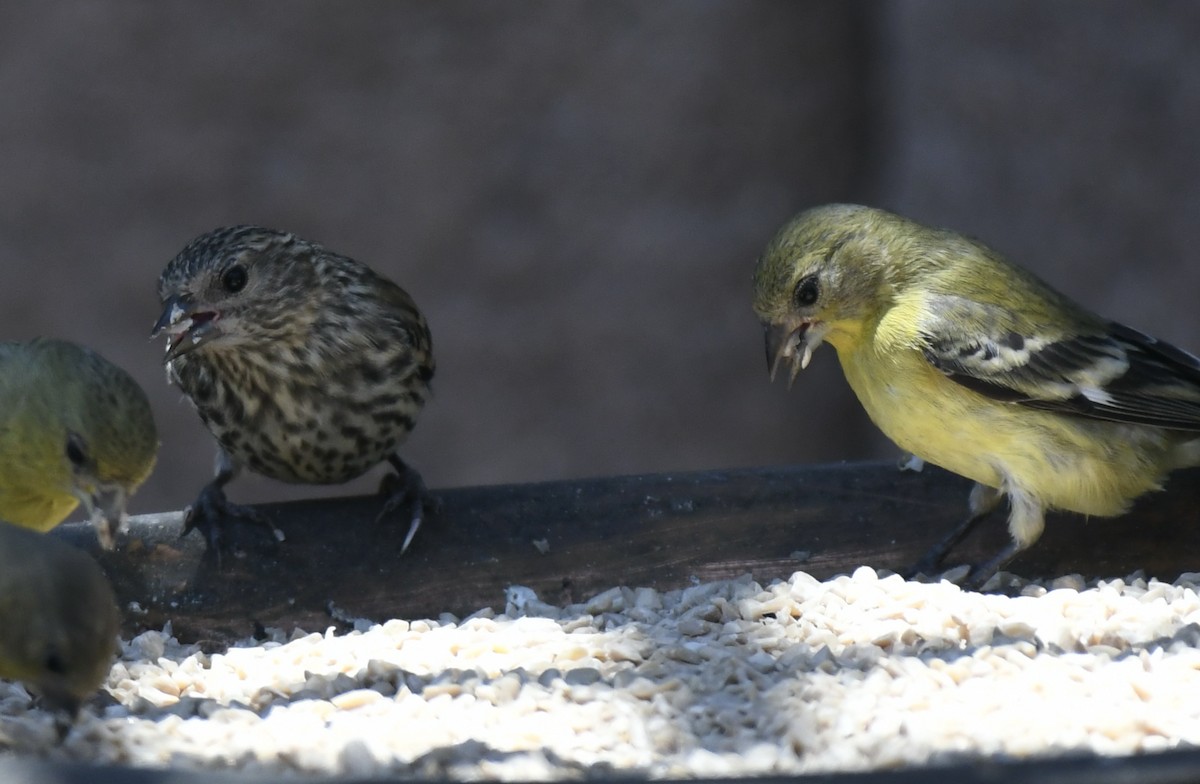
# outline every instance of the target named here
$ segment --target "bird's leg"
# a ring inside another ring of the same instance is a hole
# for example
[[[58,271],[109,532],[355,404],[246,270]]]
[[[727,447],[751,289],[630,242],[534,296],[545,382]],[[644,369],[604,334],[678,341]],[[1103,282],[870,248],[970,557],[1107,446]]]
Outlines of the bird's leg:
[[[1006,481],[1004,491],[1009,497],[1011,509],[1008,526],[1012,541],[990,559],[974,566],[962,584],[964,588],[979,589],[1003,566],[1019,553],[1034,543],[1041,535],[1044,529],[1045,508],[1042,502],[1019,487]]]
[[[966,589],[979,590],[1005,564],[1025,548],[1014,541],[1007,545],[996,555],[990,559],[979,564],[973,565],[970,572],[960,586]]]
[[[219,565],[220,553],[229,547],[224,537],[228,519],[239,519],[267,528],[275,541],[284,541],[283,532],[255,509],[228,501],[223,488],[240,473],[240,466],[223,450],[218,450],[216,474],[213,480],[202,489],[195,502],[184,510],[184,526],[181,536],[185,536],[193,530],[199,530],[204,537],[207,545],[207,551],[213,555]]]
[[[439,503],[429,493],[419,472],[409,466],[395,453],[387,458],[396,470],[396,475],[388,474],[381,483],[381,491],[388,494],[385,504],[376,519],[376,523],[380,522],[388,515],[398,509],[405,509],[410,522],[401,549],[401,553],[406,551],[423,521],[427,510],[435,509]]]
[[[933,575],[937,573],[947,554],[962,541],[979,522],[994,510],[1004,495],[1003,490],[976,483],[969,496],[969,515],[932,548],[928,551],[911,567],[906,576],[910,577],[919,574]]]

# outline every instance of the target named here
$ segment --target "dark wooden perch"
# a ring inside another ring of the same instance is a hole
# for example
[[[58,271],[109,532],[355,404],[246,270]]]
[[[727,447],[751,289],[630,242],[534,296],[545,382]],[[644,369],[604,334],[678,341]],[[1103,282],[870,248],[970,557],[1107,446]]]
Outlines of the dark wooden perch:
[[[286,534],[287,540],[273,549],[256,529],[245,558],[226,557],[219,570],[205,558],[198,534],[179,539],[179,513],[138,516],[115,553],[100,552],[88,525],[60,526],[60,534],[96,555],[112,578],[122,603],[137,602],[145,614],[127,614],[127,632],[159,627],[170,619],[180,639],[222,642],[251,634],[255,624],[320,630],[333,623],[327,611],[331,604],[349,615],[373,619],[437,617],[443,611],[463,615],[487,606],[503,609],[505,587],[516,584],[532,587],[544,601],[561,604],[582,599],[617,584],[668,589],[749,573],[762,582],[802,569],[822,578],[863,565],[898,571],[909,565],[964,515],[969,482],[933,467],[921,473],[899,472],[892,463],[798,466],[635,476],[445,490],[436,494],[442,508],[425,523],[407,554],[398,553],[405,524],[373,524],[381,503],[377,497],[352,497],[259,506]],[[1124,576],[1137,569],[1166,580],[1200,567],[1200,470],[1173,474],[1168,491],[1145,496],[1130,514],[1116,520],[1051,514],[1044,538],[1010,565],[1012,571],[1034,577],[1080,572],[1086,576]],[[952,563],[975,561],[998,550],[1008,539],[1003,514],[995,514],[952,555]]]

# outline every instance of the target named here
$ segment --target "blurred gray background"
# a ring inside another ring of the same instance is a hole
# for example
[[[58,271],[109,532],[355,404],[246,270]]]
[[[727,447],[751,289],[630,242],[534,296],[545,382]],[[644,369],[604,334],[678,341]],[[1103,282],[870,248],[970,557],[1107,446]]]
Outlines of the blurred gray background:
[[[893,455],[843,383],[833,350],[823,350],[791,391],[767,382],[759,328],[750,310],[750,274],[758,252],[785,218],[809,205],[838,200],[864,201],[978,236],[1099,311],[1192,349],[1200,349],[1200,267],[1195,260],[1200,224],[1200,6],[1188,3],[1016,2],[778,2],[691,0],[576,2],[68,2],[17,0],[0,7],[0,337],[62,336],[90,344],[132,372],[151,394],[163,441],[158,468],[132,505],[135,512],[179,508],[209,479],[214,446],[191,409],[163,379],[160,344],[147,339],[159,311],[154,282],[163,265],[193,236],[224,223],[255,222],[295,231],[368,263],[406,286],[430,319],[439,366],[434,396],[403,454],[433,487]],[[344,489],[303,490],[258,479],[236,482],[230,497],[245,501],[371,490],[379,472]]]

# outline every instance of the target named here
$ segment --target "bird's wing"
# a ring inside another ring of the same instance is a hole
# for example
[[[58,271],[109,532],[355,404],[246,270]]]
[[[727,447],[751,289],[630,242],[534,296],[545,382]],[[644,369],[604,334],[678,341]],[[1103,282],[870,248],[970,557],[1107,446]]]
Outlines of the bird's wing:
[[[949,295],[934,295],[926,301],[920,325],[922,351],[929,362],[952,380],[992,399],[1102,420],[1151,425],[1170,429],[1200,431],[1200,358],[1120,324],[1097,321],[1077,333],[1034,326],[1002,306]]]

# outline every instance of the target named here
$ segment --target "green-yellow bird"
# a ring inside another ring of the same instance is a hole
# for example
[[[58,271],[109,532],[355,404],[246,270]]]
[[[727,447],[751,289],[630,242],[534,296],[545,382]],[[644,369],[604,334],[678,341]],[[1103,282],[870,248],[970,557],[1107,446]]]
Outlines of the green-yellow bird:
[[[116,648],[120,617],[113,591],[98,564],[84,552],[56,538],[0,522],[0,677],[27,682],[39,693],[47,707],[75,713],[80,702],[95,692],[108,674]]]
[[[155,462],[158,440],[148,398],[133,378],[95,352],[64,340],[38,339],[27,342],[0,342],[0,520],[44,532],[62,522],[81,502],[87,510],[103,546],[109,550],[123,524],[127,499],[148,476]]]
[[[847,380],[874,423],[904,450],[977,482],[970,498],[970,516],[919,563],[915,570],[931,573],[974,523],[1008,497],[1011,545],[971,572],[968,584],[980,585],[1014,555],[1034,543],[1042,533],[1046,509],[1054,508],[1100,516],[1121,515],[1140,494],[1159,489],[1169,471],[1200,463],[1200,360],[1190,354],[1092,313],[980,243],[953,232],[930,228],[884,211],[856,205],[826,205],[800,214],[777,233],[758,262],[754,278],[754,309],[766,328],[768,361],[773,372],[789,362],[793,379],[823,341],[835,347]]]

